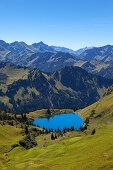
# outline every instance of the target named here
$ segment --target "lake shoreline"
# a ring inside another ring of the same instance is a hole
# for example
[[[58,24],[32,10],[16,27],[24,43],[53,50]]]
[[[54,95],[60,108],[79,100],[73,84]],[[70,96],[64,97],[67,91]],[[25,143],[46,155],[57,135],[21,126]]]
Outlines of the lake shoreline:
[[[73,127],[74,130],[77,130],[75,129],[79,130],[79,128],[83,126],[83,120],[79,115],[79,114],[75,112],[76,113],[67,113],[59,114],[42,118],[38,118],[33,121],[33,125],[37,126],[41,128],[46,129],[48,130],[53,129],[53,131],[58,130],[58,129],[62,131],[64,130],[62,129],[68,128],[66,129],[70,128],[69,129]]]

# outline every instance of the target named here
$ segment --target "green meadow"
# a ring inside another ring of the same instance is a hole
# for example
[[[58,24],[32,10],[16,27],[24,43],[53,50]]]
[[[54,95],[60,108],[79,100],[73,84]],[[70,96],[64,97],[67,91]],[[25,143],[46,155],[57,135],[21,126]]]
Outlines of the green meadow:
[[[0,125],[0,169],[7,169],[11,170],[16,169],[27,169],[31,170],[44,169],[56,169],[54,170],[61,169],[95,169],[113,169],[113,93],[112,88],[109,92],[97,102],[90,106],[78,111],[79,115],[85,120],[89,117],[89,123],[87,129],[82,132],[72,131],[74,132],[69,132],[65,133],[62,137],[60,137],[55,140],[51,140],[50,134],[43,134],[35,138],[38,144],[36,147],[27,150],[20,146],[20,145],[11,150],[12,145],[18,144],[19,140],[23,138],[21,132],[21,128],[11,127],[13,126],[3,125],[5,126]],[[91,134],[94,128],[96,132],[93,136]],[[92,109],[94,113],[91,117]]]

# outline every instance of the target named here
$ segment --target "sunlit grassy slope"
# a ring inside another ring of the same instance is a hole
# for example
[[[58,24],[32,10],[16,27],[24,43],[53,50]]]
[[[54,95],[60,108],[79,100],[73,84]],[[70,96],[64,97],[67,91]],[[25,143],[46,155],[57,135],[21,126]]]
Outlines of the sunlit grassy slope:
[[[12,145],[17,144],[18,144],[18,142],[22,137],[20,133],[21,129],[13,127],[8,125],[2,126],[0,124],[0,169],[2,169],[5,165],[6,162],[10,160],[9,159],[6,155],[7,152],[11,150],[12,146]]]
[[[95,114],[90,119],[88,128],[84,133],[78,132],[73,132],[67,133],[63,136],[54,141],[50,141],[50,135],[43,135],[36,138],[38,146],[29,150],[25,150],[25,149],[21,147],[17,147],[5,155],[1,155],[5,152],[9,150],[12,143],[16,143],[22,137],[20,134],[20,130],[13,127],[8,126],[0,126],[0,137],[1,141],[0,142],[1,162],[0,167],[6,169],[29,169],[33,170],[42,169],[96,169],[113,169],[113,94],[112,89],[106,96],[102,98],[97,102],[90,106],[77,112],[85,119],[90,115],[92,110],[95,110]],[[96,129],[96,133],[92,136],[91,133],[94,128]],[[6,149],[3,148],[6,144]],[[8,129],[8,131],[5,130]]]

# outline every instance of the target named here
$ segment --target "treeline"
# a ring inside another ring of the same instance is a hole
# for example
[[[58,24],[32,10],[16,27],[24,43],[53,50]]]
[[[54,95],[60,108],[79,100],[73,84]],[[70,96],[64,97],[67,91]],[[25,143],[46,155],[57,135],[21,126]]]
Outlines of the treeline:
[[[0,110],[0,124],[3,125],[9,125],[17,127],[15,128],[19,127],[17,128],[22,128],[22,131],[21,132],[24,137],[23,139],[19,141],[19,144],[24,147],[24,148],[29,149],[37,145],[37,142],[35,141],[35,137],[43,133],[42,131],[37,129],[37,128],[32,127],[31,122],[31,120],[27,118],[27,114],[25,113],[15,114],[7,113],[6,111],[2,110]]]
[[[7,113],[6,111],[2,110],[0,110],[0,124],[3,125],[10,125],[18,127],[16,126],[19,125],[19,127],[22,127],[20,126],[22,123],[25,124],[30,125],[31,124],[31,120],[27,118],[27,114],[26,113],[22,114],[24,113],[17,114],[11,113]]]

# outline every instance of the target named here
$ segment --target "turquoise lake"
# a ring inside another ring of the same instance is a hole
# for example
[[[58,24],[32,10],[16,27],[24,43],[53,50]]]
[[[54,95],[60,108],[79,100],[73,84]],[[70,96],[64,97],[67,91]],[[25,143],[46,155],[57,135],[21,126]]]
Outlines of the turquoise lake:
[[[36,127],[37,125],[41,128],[43,128],[43,127],[48,130],[52,128],[54,131],[58,129],[59,128],[62,132],[64,128],[71,128],[73,125],[75,130],[76,128],[78,131],[80,127],[83,126],[83,119],[76,113],[70,113],[68,114],[61,114],[49,117],[43,118],[39,118],[34,121],[33,123]]]

